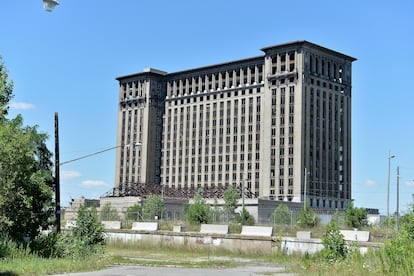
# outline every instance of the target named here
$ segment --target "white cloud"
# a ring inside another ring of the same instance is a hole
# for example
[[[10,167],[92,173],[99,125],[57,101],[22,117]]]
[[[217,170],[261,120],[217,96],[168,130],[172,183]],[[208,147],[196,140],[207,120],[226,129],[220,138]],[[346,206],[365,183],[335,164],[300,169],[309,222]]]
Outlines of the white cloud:
[[[35,107],[35,105],[29,103],[21,102],[13,102],[9,104],[12,109],[21,110],[25,110],[34,109]]]
[[[373,180],[369,179],[368,178],[365,182],[365,186],[370,186],[368,187],[377,186],[377,182]]]
[[[61,174],[62,179],[65,180],[77,178],[81,176],[80,172],[76,171],[62,171]]]
[[[405,185],[411,187],[413,187],[414,185],[414,180],[409,181],[405,182]]]
[[[109,185],[105,182],[101,180],[87,180],[82,182],[82,186],[85,187],[89,188],[92,187],[108,187]]]

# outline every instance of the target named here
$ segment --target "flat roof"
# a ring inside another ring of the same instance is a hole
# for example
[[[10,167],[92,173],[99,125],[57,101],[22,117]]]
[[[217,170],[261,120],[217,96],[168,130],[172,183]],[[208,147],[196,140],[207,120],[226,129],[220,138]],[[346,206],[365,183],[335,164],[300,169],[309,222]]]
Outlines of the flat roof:
[[[352,61],[356,61],[357,59],[348,55],[333,50],[319,45],[305,40],[297,40],[299,41],[294,41],[276,45],[265,47],[261,49],[264,52],[266,52],[273,49],[282,49],[287,47],[296,46],[307,46],[311,48],[314,48],[320,51],[335,55],[340,56],[345,59]]]
[[[141,72],[136,73],[117,77],[116,80],[121,81],[119,80],[141,76],[155,75],[169,77],[173,78],[178,75],[195,73],[201,71],[215,69],[219,69],[220,67],[236,65],[241,63],[258,62],[263,59],[264,55],[258,56],[247,58],[226,62],[210,65],[189,69],[187,69],[170,73],[156,69],[152,68],[146,68]],[[259,49],[265,53],[273,49],[277,50],[291,47],[301,47],[306,46],[310,48],[314,48],[321,51],[343,58],[352,62],[358,59],[344,54],[330,49],[308,41],[304,40],[299,40],[297,41],[289,42],[266,47]]]

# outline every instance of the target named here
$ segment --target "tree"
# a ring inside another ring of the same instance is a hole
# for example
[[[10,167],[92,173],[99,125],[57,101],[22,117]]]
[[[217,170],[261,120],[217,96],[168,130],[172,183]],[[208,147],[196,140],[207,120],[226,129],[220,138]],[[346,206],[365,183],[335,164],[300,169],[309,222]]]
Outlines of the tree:
[[[126,215],[126,220],[131,221],[137,221],[141,219],[142,219],[142,209],[141,205],[137,204],[133,204],[135,205],[128,207]]]
[[[43,134],[37,132],[37,127],[22,127],[22,116],[18,116],[12,120],[3,120],[0,124],[0,217],[1,224],[0,231],[7,233],[13,239],[17,241],[22,241],[24,236],[28,235],[32,240],[39,234],[40,230],[48,228],[49,224],[49,219],[53,212],[52,205],[53,186],[52,165],[50,159],[51,155],[46,146],[47,135]]]
[[[210,214],[210,207],[205,201],[202,197],[202,191],[200,188],[196,193],[194,198],[194,202],[193,204],[189,204],[184,206],[185,219],[190,223],[199,224],[204,223],[208,223],[211,221]]]
[[[233,214],[237,206],[238,199],[240,198],[240,194],[238,189],[231,187],[230,187],[225,190],[223,195],[224,201],[224,205],[223,207],[225,212],[232,214]]]
[[[222,216],[224,215],[224,210],[218,206],[218,202],[217,197],[214,201],[214,205],[210,209],[210,217],[212,218],[212,222],[215,223],[222,221],[226,217]],[[226,218],[228,218],[227,216]]]
[[[1,54],[0,56],[0,123],[5,120],[8,113],[9,105],[8,105],[13,96],[12,91],[13,93],[13,82],[9,82],[8,79],[8,72],[7,68],[3,65]]]
[[[289,225],[291,222],[291,214],[289,209],[288,206],[284,204],[280,204],[275,210],[272,215],[273,222],[276,224]]]
[[[28,236],[33,239],[39,234],[40,230],[48,228],[49,224],[49,219],[53,212],[52,206],[53,184],[51,154],[46,146],[47,134],[38,133],[37,127],[23,126],[23,118],[19,115],[11,120],[7,119],[9,103],[13,96],[13,82],[8,82],[8,72],[4,65],[0,55],[0,232],[8,236],[17,242],[23,242],[23,237]]]
[[[143,217],[146,219],[152,220],[156,218],[161,218],[164,211],[164,201],[162,197],[158,195],[155,195],[151,194],[145,199],[143,207]]]
[[[300,226],[305,227],[314,227],[320,224],[320,218],[314,213],[315,212],[308,207],[306,208],[301,208],[301,209],[300,213],[296,216],[296,221]]]
[[[349,203],[346,210],[345,211],[345,221],[347,226],[354,228],[360,228],[367,225],[367,214],[365,208],[360,208],[354,207],[353,202],[349,202]]]
[[[89,208],[85,205],[81,205],[78,211],[76,223],[76,226],[71,229],[68,234],[64,237],[67,243],[72,243],[67,248],[68,252],[67,255],[73,255],[82,257],[86,254],[97,253],[101,253],[105,244],[104,229],[103,225],[99,221],[97,212],[96,207],[91,207]]]
[[[253,216],[248,212],[246,208],[243,208],[241,212],[240,213],[236,215],[235,220],[237,223],[241,223],[243,225],[253,225],[255,224],[255,220]]]
[[[110,203],[106,203],[101,209],[100,214],[100,220],[103,221],[115,221],[120,220],[119,214],[118,213],[116,209],[112,208]]]

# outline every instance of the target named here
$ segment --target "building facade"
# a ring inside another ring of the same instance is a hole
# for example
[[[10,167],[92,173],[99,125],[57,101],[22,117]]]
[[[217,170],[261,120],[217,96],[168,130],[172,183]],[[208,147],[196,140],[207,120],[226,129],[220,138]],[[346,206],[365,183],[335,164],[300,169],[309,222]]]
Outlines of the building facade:
[[[298,41],[262,48],[264,54],[260,56],[172,73],[147,68],[142,72],[116,78],[119,82],[118,145],[116,164],[115,195],[125,195],[150,183],[160,191],[168,190],[185,191],[199,189],[224,189],[230,186],[246,188],[253,197],[293,202],[307,201],[312,208],[343,209],[351,199],[351,91],[352,63],[354,58],[307,41]]]

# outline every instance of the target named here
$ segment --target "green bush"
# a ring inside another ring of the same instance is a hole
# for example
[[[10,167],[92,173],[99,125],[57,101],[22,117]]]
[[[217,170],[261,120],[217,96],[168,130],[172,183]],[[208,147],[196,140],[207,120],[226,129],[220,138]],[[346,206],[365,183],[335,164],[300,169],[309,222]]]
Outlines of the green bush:
[[[236,222],[241,224],[242,225],[253,225],[255,224],[255,220],[253,216],[248,212],[246,208],[243,208],[241,212],[235,216],[235,220]]]
[[[24,247],[21,245],[19,245],[8,236],[7,234],[1,233],[0,236],[0,259],[7,258],[17,258],[27,256],[29,255],[29,250],[28,250]]]
[[[143,205],[142,210],[143,215],[144,219],[149,220],[154,220],[156,217],[161,219],[164,211],[164,201],[162,197],[158,195],[149,194],[146,198]]]
[[[35,240],[30,243],[30,247],[33,253],[41,257],[48,258],[56,258],[63,257],[65,249],[67,245],[63,242],[61,242],[62,238],[62,234],[57,234],[56,232],[52,232],[47,235],[42,235],[38,236]]]
[[[291,213],[287,205],[284,204],[280,204],[275,210],[272,215],[272,220],[274,224],[286,225],[290,225],[291,223]]]
[[[315,212],[308,207],[306,208],[302,208],[300,212],[296,217],[296,222],[302,227],[315,227],[319,225],[320,223],[320,218],[314,213]]]
[[[184,208],[185,218],[189,223],[194,224],[208,223],[211,221],[210,212],[210,207],[205,201],[202,197],[202,193],[201,195],[202,190],[198,190],[194,198],[194,203],[185,205]]]
[[[411,274],[414,269],[414,205],[411,209],[407,214],[405,214],[402,218],[400,222],[400,231],[397,232],[395,237],[391,241],[386,241],[382,255],[380,255],[382,258],[383,270],[388,273],[392,273],[396,275],[407,275]]]
[[[135,205],[128,207],[125,218],[128,221],[137,221],[142,220],[142,209],[141,205],[137,204],[133,204]]]
[[[367,225],[367,214],[365,208],[357,208],[353,206],[353,202],[349,202],[346,210],[345,211],[345,221],[347,226],[354,228],[360,228]]]
[[[101,209],[100,214],[100,220],[103,221],[119,221],[120,219],[120,217],[116,209],[112,208],[110,203],[106,203]]]
[[[324,249],[321,251],[321,255],[329,262],[333,262],[347,258],[347,252],[348,254],[347,246],[345,242],[343,234],[341,234],[337,225],[335,222],[331,222],[331,223],[327,225],[327,230],[323,236],[322,243],[324,245]]]

